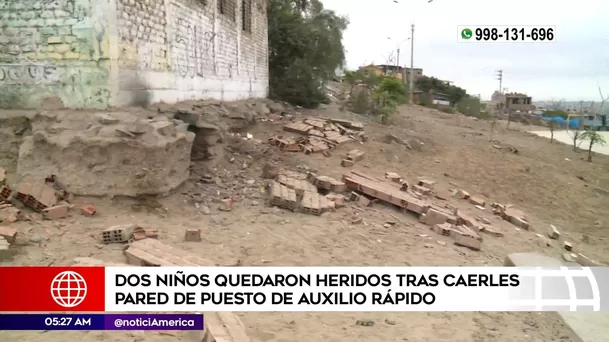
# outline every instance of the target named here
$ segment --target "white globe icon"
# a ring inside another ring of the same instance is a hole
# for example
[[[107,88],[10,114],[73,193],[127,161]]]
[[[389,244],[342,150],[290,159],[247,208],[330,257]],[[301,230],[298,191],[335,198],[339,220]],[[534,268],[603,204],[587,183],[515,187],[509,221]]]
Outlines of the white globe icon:
[[[65,271],[58,274],[53,280],[51,284],[51,296],[57,304],[65,308],[73,308],[82,303],[86,296],[87,292],[87,285],[85,280],[79,273],[72,271]]]

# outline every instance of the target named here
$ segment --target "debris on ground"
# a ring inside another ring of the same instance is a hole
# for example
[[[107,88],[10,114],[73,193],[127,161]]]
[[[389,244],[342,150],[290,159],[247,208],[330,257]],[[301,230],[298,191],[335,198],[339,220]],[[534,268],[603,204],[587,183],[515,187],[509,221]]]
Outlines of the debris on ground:
[[[10,249],[10,245],[9,243],[4,237],[0,236],[0,261],[11,261],[13,256],[12,257],[12,252]]]
[[[300,134],[300,137],[293,137],[275,136],[269,139],[270,145],[277,146],[280,150],[288,152],[303,152],[307,154],[327,151],[333,149],[342,144],[355,141],[366,141],[367,139],[363,131],[363,124],[354,122],[340,120],[322,119],[309,117],[301,120],[288,123],[284,125],[283,130],[287,132]]]
[[[0,168],[0,186],[4,185],[6,180],[6,172],[4,168]]]
[[[191,228],[185,231],[185,236],[184,240],[188,242],[200,242],[202,241],[201,234],[201,229]]]

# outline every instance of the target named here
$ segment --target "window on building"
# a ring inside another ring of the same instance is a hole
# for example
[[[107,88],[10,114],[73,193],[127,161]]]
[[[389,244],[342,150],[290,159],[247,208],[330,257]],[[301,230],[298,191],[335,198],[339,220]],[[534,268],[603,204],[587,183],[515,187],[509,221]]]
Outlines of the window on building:
[[[217,0],[218,11],[222,14],[233,20],[233,21],[236,20],[235,14],[236,10],[236,0]]]
[[[241,12],[242,20],[242,30],[246,32],[251,33],[252,31],[252,0],[242,0]]]

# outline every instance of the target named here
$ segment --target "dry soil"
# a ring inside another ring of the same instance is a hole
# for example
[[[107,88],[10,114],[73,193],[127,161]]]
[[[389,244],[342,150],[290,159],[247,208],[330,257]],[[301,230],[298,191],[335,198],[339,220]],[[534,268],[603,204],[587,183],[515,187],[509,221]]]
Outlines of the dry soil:
[[[342,145],[329,156],[279,152],[251,142],[229,143],[226,155],[218,157],[213,168],[207,163],[193,164],[193,181],[168,198],[141,200],[76,198],[76,206],[93,202],[100,214],[86,218],[75,211],[67,220],[42,221],[32,214],[32,220],[12,223],[22,234],[14,265],[71,265],[75,257],[91,257],[110,262],[124,262],[121,245],[101,245],[96,236],[109,225],[136,222],[148,229],[158,229],[160,240],[225,265],[351,265],[356,266],[501,265],[506,254],[516,252],[538,252],[559,258],[563,252],[560,241],[549,247],[540,242],[534,233],[545,233],[551,223],[556,225],[577,250],[605,263],[608,259],[607,229],[609,225],[605,213],[609,198],[595,191],[596,186],[609,187],[609,156],[597,155],[593,164],[582,160],[584,152],[572,152],[571,147],[523,132],[532,129],[512,123],[512,130],[506,130],[504,122],[498,124],[491,143],[489,138],[490,126],[486,122],[418,107],[403,107],[390,125],[384,126],[350,113],[341,113],[333,106],[301,114],[346,117],[365,122],[370,140],[362,145]],[[399,173],[412,182],[422,175],[436,180],[439,188],[464,190],[487,196],[490,202],[510,203],[527,212],[533,231],[519,230],[494,216],[487,210],[483,212],[464,202],[449,198],[449,204],[490,219],[506,236],[485,238],[482,251],[476,252],[454,246],[449,240],[433,233],[413,217],[379,205],[369,208],[346,208],[318,217],[265,207],[260,174],[264,163],[271,162],[297,170],[313,170],[338,178],[347,170],[340,167],[341,156],[355,148],[365,151],[367,156],[356,166],[365,172],[382,177],[386,171]],[[325,341],[329,342],[366,341],[472,342],[575,341],[573,334],[554,313],[496,313],[465,312],[457,313],[239,313],[253,342]],[[187,333],[163,334],[155,332],[4,332],[0,333],[1,341],[56,342],[68,340],[93,341],[192,341]],[[266,121],[253,127],[249,132],[263,141],[281,130],[281,124]],[[219,211],[216,199],[237,195],[242,198],[230,212]],[[183,242],[186,228],[201,228],[205,236],[202,243]],[[411,148],[396,144],[387,144],[384,136],[394,134],[409,142]],[[213,174],[216,184],[196,184],[202,173]],[[360,211],[364,221],[362,225],[352,225],[350,219],[354,210]],[[370,327],[355,325],[361,319],[373,320],[376,324]],[[27,241],[33,237],[42,238],[40,245]],[[385,221],[399,221],[393,226],[384,228]]]

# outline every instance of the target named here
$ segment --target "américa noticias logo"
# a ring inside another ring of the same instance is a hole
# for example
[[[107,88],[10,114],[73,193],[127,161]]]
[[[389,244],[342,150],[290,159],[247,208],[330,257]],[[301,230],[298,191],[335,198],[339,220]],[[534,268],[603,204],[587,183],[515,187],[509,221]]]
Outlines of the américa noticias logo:
[[[64,271],[57,274],[51,283],[51,295],[54,301],[59,305],[65,308],[73,308],[81,304],[84,300],[87,294],[87,285],[85,280],[79,273],[72,271]]]

